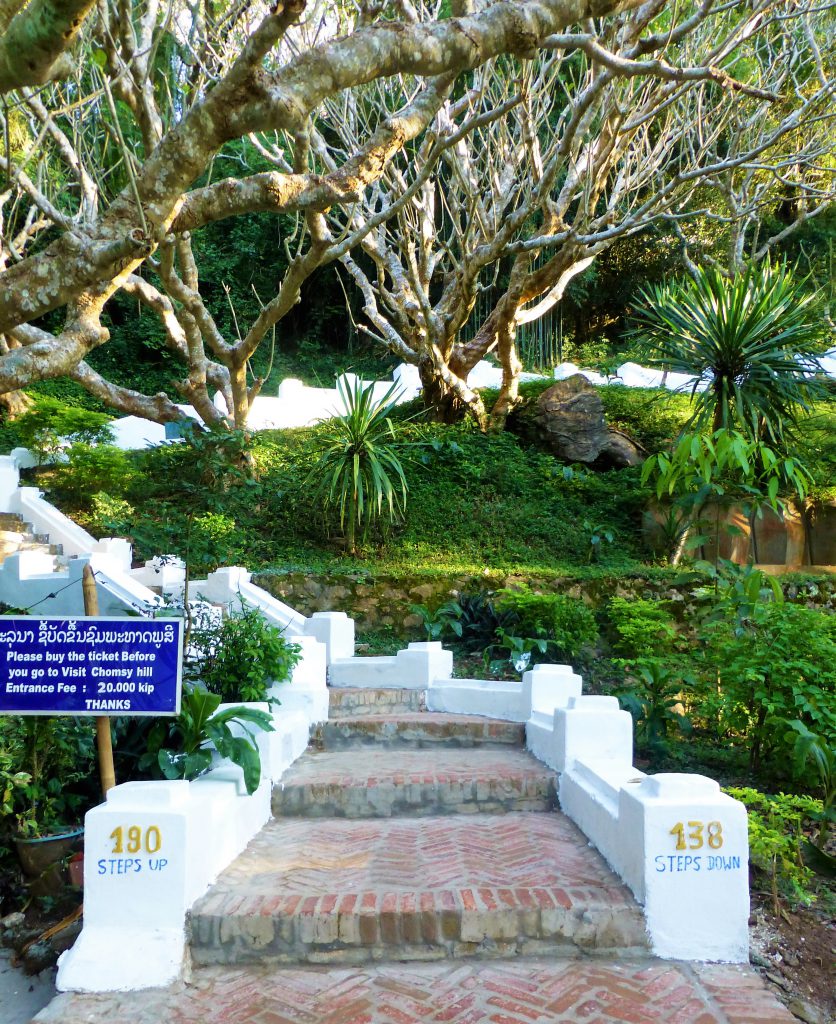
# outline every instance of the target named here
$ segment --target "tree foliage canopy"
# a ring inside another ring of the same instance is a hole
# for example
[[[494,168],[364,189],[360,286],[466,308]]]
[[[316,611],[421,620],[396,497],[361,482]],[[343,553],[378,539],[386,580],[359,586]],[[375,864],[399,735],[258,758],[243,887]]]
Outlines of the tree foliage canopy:
[[[167,394],[144,395],[103,378],[86,358],[109,339],[109,310],[126,297],[159,318],[169,354],[184,368],[175,388],[206,422],[242,425],[263,382],[252,370],[253,355],[291,313],[312,274],[341,260],[363,295],[365,331],[420,369],[427,391],[470,407],[484,423],[485,411],[466,381],[474,362],[493,350],[506,372],[495,415],[501,420],[517,399],[516,329],[559,301],[568,283],[612,243],[662,221],[680,227],[705,207],[715,216],[720,194],[744,229],[734,237],[735,256],[752,246],[759,211],[778,194],[791,210],[786,232],[823,211],[832,193],[834,26],[829,3],[757,0],[745,5],[588,0],[326,2],[289,0],[273,5],[145,0],[103,0],[93,11],[70,0],[7,1],[0,9],[7,30],[0,45],[0,89],[7,91],[0,162],[7,184],[0,198],[0,397],[44,378],[68,375],[114,408],[166,422],[182,415]],[[277,221],[276,266],[249,315],[238,317],[201,275],[199,233],[217,222],[257,213]],[[490,288],[494,307],[464,342],[476,295]],[[63,17],[73,23],[58,49],[50,32]],[[753,254],[769,251],[770,238],[758,238]]]

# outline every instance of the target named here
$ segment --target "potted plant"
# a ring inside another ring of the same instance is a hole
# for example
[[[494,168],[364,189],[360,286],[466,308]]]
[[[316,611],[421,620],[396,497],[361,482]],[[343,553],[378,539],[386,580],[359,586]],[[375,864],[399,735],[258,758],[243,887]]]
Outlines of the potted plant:
[[[15,769],[14,782],[8,786],[8,800],[4,800],[4,815],[14,821],[14,843],[23,872],[33,893],[40,895],[56,892],[64,884],[63,862],[80,848],[84,829],[78,823],[84,801],[83,787],[93,778],[94,748],[92,729],[79,720],[36,716],[11,716],[0,720],[0,745],[11,768]]]

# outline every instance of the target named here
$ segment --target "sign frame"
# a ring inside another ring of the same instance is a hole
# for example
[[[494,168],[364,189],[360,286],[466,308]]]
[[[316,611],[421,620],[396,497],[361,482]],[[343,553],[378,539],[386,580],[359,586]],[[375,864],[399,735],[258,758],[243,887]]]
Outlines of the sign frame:
[[[6,630],[20,630],[21,623],[36,635],[27,644],[34,645],[41,630],[40,623],[52,624],[49,632],[67,632],[69,623],[89,623],[97,632],[107,630],[108,626],[127,624],[141,629],[153,626],[163,630],[168,626],[174,629],[174,640],[165,640],[165,648],[172,642],[176,644],[174,709],[159,710],[107,708],[81,708],[23,709],[7,706],[15,697],[5,688],[10,680],[8,654],[14,641],[0,644],[0,715],[93,717],[97,718],[106,715],[113,717],[176,717],[181,711],[184,621],[182,617],[174,616],[151,619],[134,616],[57,615],[47,616],[26,616],[0,615],[0,638],[5,639]],[[109,645],[99,644],[120,651],[127,649],[127,644],[112,641]],[[96,683],[90,676],[74,677],[82,686]],[[112,700],[102,699],[100,703],[115,703],[122,693],[118,691],[111,694]],[[171,679],[166,678],[166,692],[170,694]],[[31,677],[21,677],[21,683],[31,682]],[[132,691],[123,695],[126,700],[131,696]],[[30,658],[20,661],[25,667]],[[47,640],[43,651],[49,650]],[[43,662],[38,661],[39,666],[43,671]],[[85,699],[82,692],[78,700]],[[85,657],[85,667],[90,664]],[[163,648],[164,640],[158,645]]]

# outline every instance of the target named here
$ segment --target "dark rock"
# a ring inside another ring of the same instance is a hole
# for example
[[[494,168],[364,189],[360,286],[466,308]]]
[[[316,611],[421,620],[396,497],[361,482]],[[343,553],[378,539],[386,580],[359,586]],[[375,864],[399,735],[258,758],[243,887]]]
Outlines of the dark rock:
[[[539,434],[538,442],[558,458],[568,463],[578,462],[591,464],[597,462],[620,467],[639,464],[642,460],[640,449],[623,433],[611,430],[606,423],[603,404],[597,389],[579,373],[556,383],[540,395],[536,403],[533,420]]]
[[[826,1015],[820,1010],[812,1004],[803,999],[797,998],[789,1002],[787,1008],[794,1016],[808,1024],[828,1024]]]
[[[35,942],[21,958],[24,971],[28,974],[36,974],[55,965],[58,955],[49,942]]]
[[[786,991],[790,989],[791,985],[789,981],[781,975],[771,971],[767,970],[763,973],[770,982]]]

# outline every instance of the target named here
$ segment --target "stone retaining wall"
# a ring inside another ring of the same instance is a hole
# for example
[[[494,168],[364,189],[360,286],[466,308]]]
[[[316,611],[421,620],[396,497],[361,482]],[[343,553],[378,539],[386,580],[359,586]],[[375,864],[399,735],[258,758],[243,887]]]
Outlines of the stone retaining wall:
[[[440,575],[436,577],[405,578],[351,574],[308,575],[303,573],[261,573],[252,581],[306,616],[318,611],[344,611],[353,616],[359,633],[388,628],[398,637],[416,639],[421,633],[421,617],[410,611],[410,604],[422,604],[434,609],[464,592],[494,591],[522,580],[517,576]],[[586,579],[526,577],[526,583],[545,592],[558,592],[577,597],[596,608],[615,596],[636,599],[668,600],[685,611],[690,599],[688,587],[674,586],[671,581],[680,574],[671,570],[670,574],[623,576],[604,576]],[[824,609],[836,610],[836,575],[806,576],[787,576],[784,589],[788,599]]]

